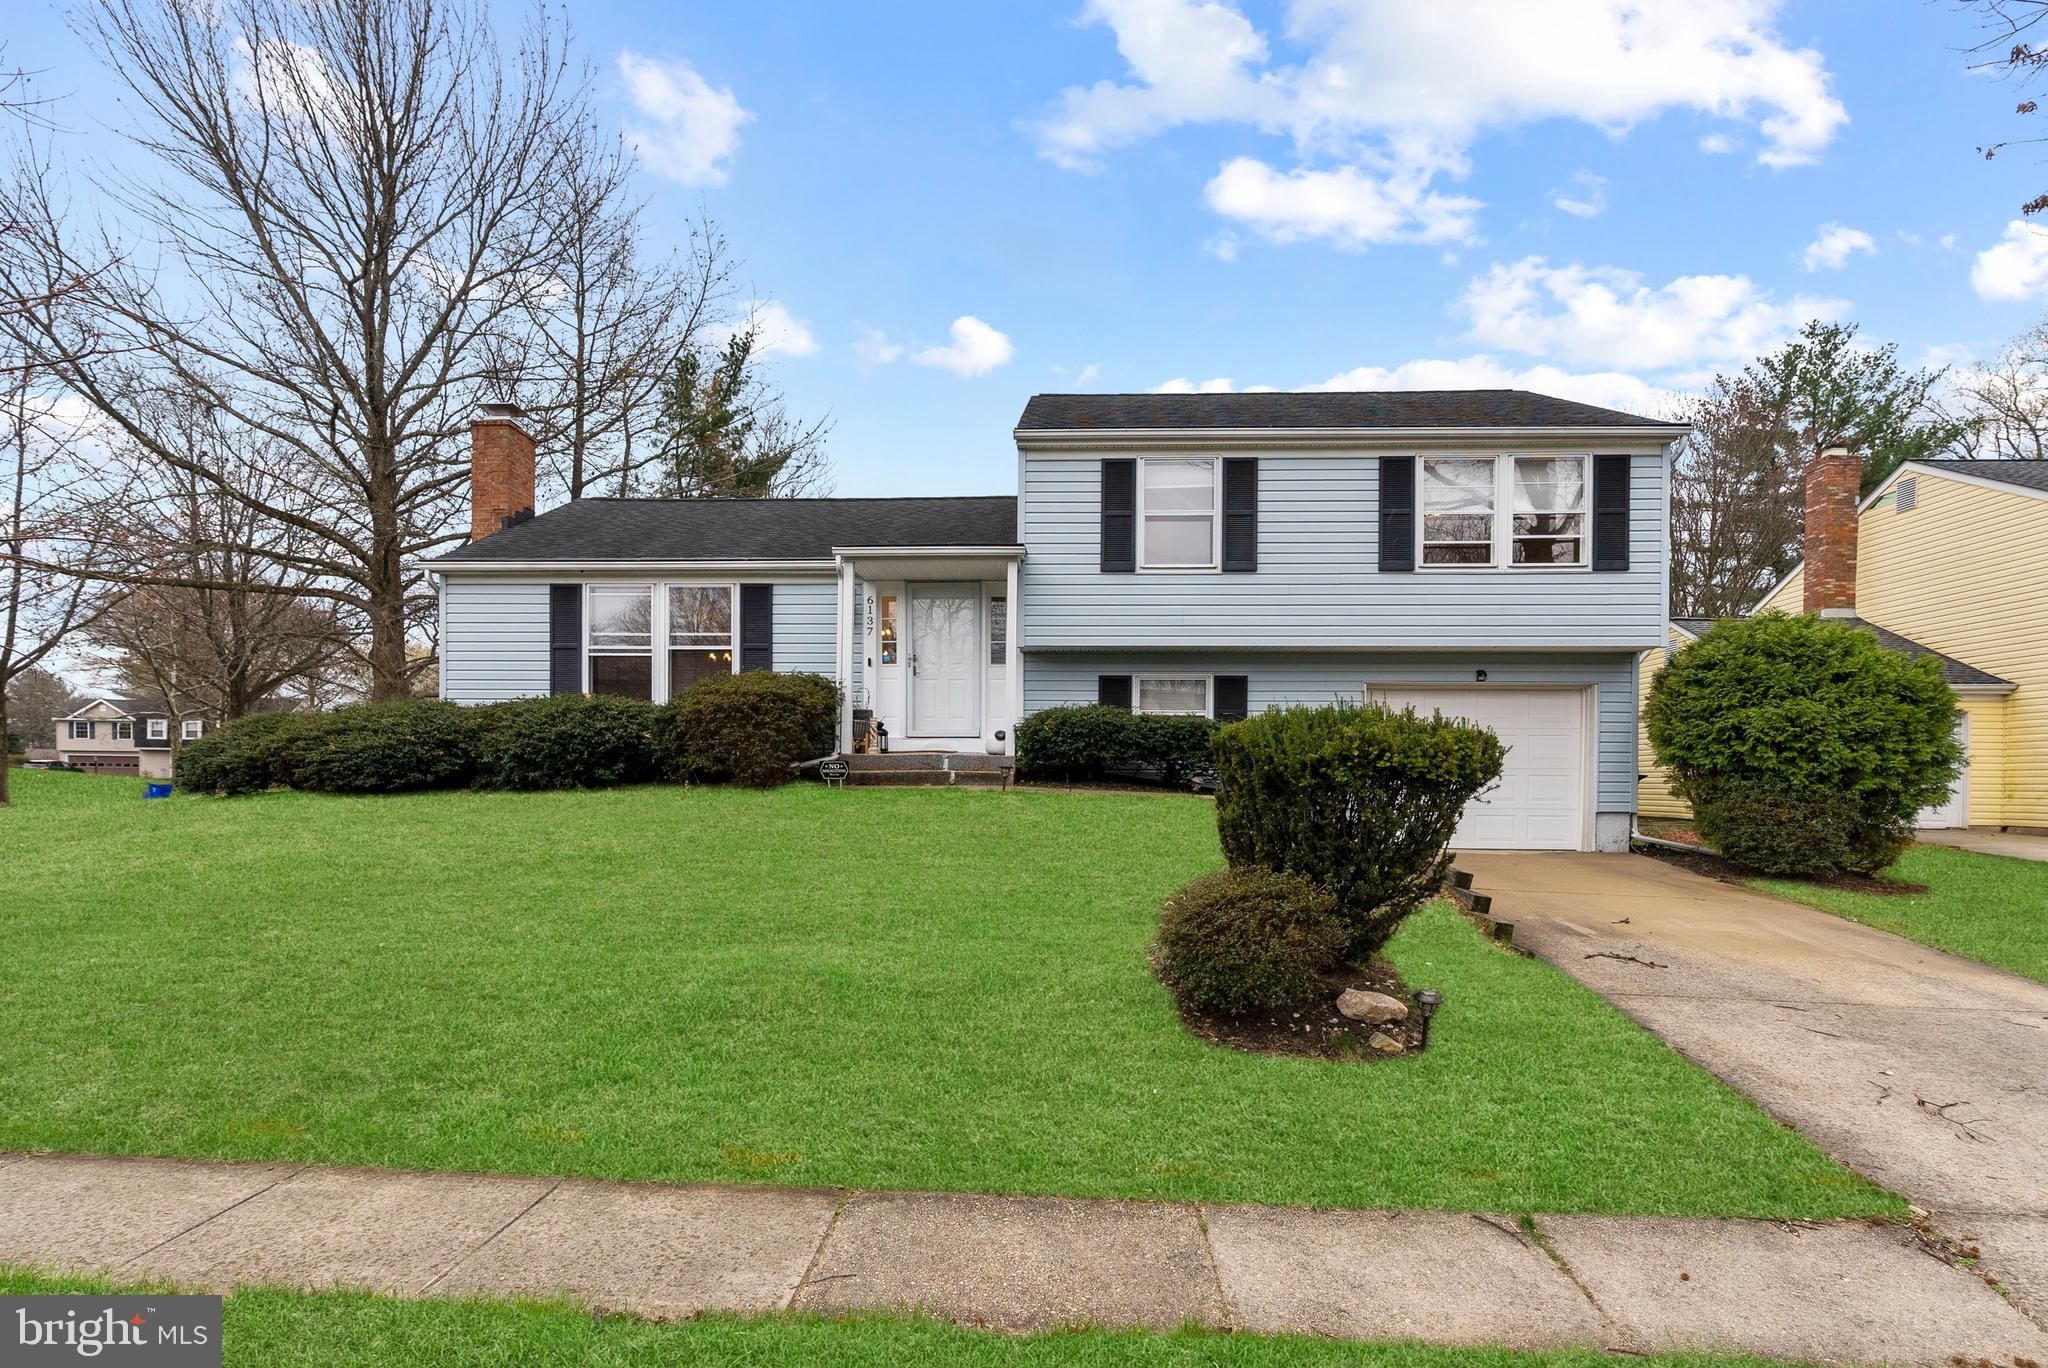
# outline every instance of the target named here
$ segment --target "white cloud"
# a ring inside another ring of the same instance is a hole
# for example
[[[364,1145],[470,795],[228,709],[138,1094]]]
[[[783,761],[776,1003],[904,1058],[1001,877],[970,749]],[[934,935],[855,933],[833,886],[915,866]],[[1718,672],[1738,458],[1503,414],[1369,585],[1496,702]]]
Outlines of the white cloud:
[[[901,358],[906,350],[904,345],[894,341],[883,330],[863,326],[853,346],[856,357],[863,365],[874,366],[891,364]]]
[[[1289,174],[1247,162],[1268,192],[1290,179],[1341,175],[1315,166],[1340,165],[1354,178],[1411,180],[1396,200],[1427,198],[1432,178],[1454,167],[1483,132],[1569,118],[1618,134],[1672,110],[1690,111],[1752,128],[1758,136],[1757,162],[1776,168],[1814,162],[1847,120],[1821,53],[1788,45],[1775,26],[1783,0],[1498,0],[1449,5],[1400,0],[1286,0],[1280,28],[1299,60],[1277,60],[1267,38],[1232,0],[1085,0],[1079,22],[1110,29],[1126,69],[1124,78],[1068,88],[1035,130],[1042,155],[1063,166],[1093,170],[1107,152],[1189,123],[1236,124],[1291,137],[1301,164]],[[1385,207],[1358,185],[1313,181],[1325,198],[1363,198],[1365,221],[1377,222]],[[1734,137],[1719,132],[1700,139],[1703,151],[1733,151]],[[1298,231],[1295,236],[1343,239],[1337,232]]]
[[[1381,178],[1354,167],[1281,172],[1256,159],[1242,156],[1226,163],[1205,190],[1210,208],[1280,243],[1322,238],[1344,248],[1359,249],[1371,244],[1404,241],[1468,241],[1473,234],[1473,216],[1481,202],[1466,197],[1441,195],[1427,188],[1434,171],[1397,170]]]
[[[1724,155],[1731,154],[1739,150],[1740,144],[1737,139],[1727,134],[1717,133],[1703,136],[1697,141],[1699,150],[1710,155]]]
[[[1554,266],[1533,255],[1511,264],[1497,265],[1471,281],[1459,303],[1473,323],[1468,335],[1483,346],[1556,358],[1572,363],[1656,371],[1703,368],[1749,361],[1811,318],[1831,318],[1847,310],[1841,301],[1805,296],[1780,300],[1745,276],[1681,276],[1659,287],[1646,283],[1639,273],[1612,267]]]
[[[1074,376],[1073,383],[1077,388],[1091,384],[1100,377],[1101,367],[1099,363],[1088,363]]]
[[[624,49],[616,61],[638,120],[627,120],[623,131],[652,171],[691,187],[723,185],[729,176],[728,162],[738,148],[740,129],[756,116],[742,107],[729,88],[715,89],[685,61],[661,61]]]
[[[1395,367],[1358,367],[1306,388],[1313,390],[1385,390],[1524,389],[1655,418],[1676,410],[1682,394],[1621,371],[1573,372],[1546,364],[1518,369],[1491,356],[1478,354],[1461,358],[1412,360]]]
[[[985,375],[1010,361],[1014,355],[1014,347],[1009,337],[976,317],[970,315],[957,318],[950,327],[950,345],[928,347],[909,357],[913,364],[944,369],[964,379]]]
[[[1234,233],[1226,231],[1209,240],[1205,245],[1210,254],[1227,263],[1236,261],[1238,256],[1239,240]]]
[[[2003,240],[1977,254],[1971,272],[1971,283],[1977,294],[1986,301],[2015,301],[2048,294],[2048,233],[2023,220],[2012,220],[2007,225]]]
[[[1815,240],[1806,247],[1802,256],[1802,268],[1809,273],[1823,269],[1841,269],[1856,252],[1875,254],[1878,248],[1870,233],[1832,221],[1821,226]]]
[[[1176,377],[1153,388],[1153,394],[1207,394],[1230,393],[1237,391],[1233,380],[1227,377],[1220,377],[1198,382],[1185,377]]]
[[[1606,178],[1588,170],[1580,170],[1573,175],[1566,185],[1553,190],[1548,197],[1551,204],[1562,212],[1583,218],[1597,217],[1607,210]]]
[[[720,323],[706,326],[703,333],[712,348],[723,348],[729,339],[744,326],[750,326],[755,336],[754,354],[758,356],[808,356],[818,351],[819,347],[808,325],[795,317],[779,301],[749,301],[747,325]]]

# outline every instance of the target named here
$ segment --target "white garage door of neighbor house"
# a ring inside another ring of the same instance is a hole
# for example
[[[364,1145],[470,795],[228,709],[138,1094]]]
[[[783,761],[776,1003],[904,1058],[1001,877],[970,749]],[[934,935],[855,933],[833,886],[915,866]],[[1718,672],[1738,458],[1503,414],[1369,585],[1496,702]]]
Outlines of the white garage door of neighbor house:
[[[1434,712],[1471,721],[1494,731],[1508,749],[1500,781],[1489,793],[1469,803],[1452,841],[1454,849],[1579,849],[1587,847],[1585,804],[1588,774],[1584,690],[1574,689],[1387,687],[1373,689],[1372,697],[1395,708],[1411,706],[1424,717]]]

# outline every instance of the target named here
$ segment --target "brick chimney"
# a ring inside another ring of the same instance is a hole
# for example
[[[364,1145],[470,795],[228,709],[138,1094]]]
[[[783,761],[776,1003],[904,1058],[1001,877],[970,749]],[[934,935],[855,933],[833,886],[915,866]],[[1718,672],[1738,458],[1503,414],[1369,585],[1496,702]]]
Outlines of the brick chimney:
[[[1825,448],[1808,469],[1805,481],[1805,512],[1803,589],[1805,611],[1827,617],[1854,617],[1858,528],[1858,500],[1862,468],[1862,460],[1842,445]]]
[[[536,487],[535,441],[524,425],[525,412],[515,404],[483,404],[471,426],[472,458],[471,489],[472,517],[471,542],[476,542],[533,513]]]

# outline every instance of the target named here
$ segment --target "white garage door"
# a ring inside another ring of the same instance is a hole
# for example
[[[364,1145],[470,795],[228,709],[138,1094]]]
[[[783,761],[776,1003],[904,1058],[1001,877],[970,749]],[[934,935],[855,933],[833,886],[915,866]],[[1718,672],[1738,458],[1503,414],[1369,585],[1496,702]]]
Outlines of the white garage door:
[[[1489,793],[1469,804],[1451,843],[1458,849],[1587,849],[1585,807],[1588,773],[1583,689],[1388,687],[1373,689],[1373,697],[1395,708],[1411,706],[1424,717],[1433,712],[1472,721],[1495,732],[1507,749],[1501,780]]]

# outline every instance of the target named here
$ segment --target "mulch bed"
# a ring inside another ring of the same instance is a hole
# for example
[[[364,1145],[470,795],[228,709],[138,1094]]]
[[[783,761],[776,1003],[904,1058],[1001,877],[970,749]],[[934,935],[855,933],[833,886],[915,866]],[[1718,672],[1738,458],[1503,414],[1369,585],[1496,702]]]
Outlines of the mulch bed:
[[[1742,884],[1761,875],[1704,848],[1679,851],[1656,845],[1637,844],[1636,852],[1679,866],[1697,874],[1731,884]],[[1884,878],[1842,874],[1831,877],[1801,880],[1816,886],[1852,892],[1891,896],[1921,894],[1928,891],[1928,885]]]
[[[1319,975],[1323,988],[1313,999],[1294,1008],[1230,1018],[1211,1017],[1182,1008],[1181,1019],[1190,1033],[1208,1043],[1258,1054],[1295,1056],[1356,1062],[1372,1062],[1402,1058],[1419,1050],[1423,1041],[1422,1018],[1412,993],[1391,964],[1376,955],[1364,966],[1349,965]],[[1336,997],[1350,987],[1378,992],[1400,999],[1410,1010],[1406,1021],[1370,1025],[1341,1016],[1334,1008]],[[1375,1048],[1368,1042],[1378,1032],[1401,1043],[1400,1054]]]

